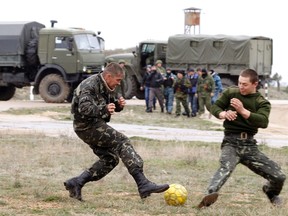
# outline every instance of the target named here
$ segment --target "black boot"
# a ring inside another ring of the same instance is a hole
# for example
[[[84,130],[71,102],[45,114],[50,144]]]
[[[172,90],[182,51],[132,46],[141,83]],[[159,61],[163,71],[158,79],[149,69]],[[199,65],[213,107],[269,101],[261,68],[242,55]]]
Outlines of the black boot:
[[[138,187],[139,194],[142,199],[147,197],[151,195],[151,193],[160,193],[166,191],[169,187],[169,185],[168,184],[158,185],[148,180],[141,171],[138,171],[132,174],[132,175]]]
[[[149,108],[145,111],[148,113],[152,113],[152,108]]]
[[[217,201],[218,195],[218,193],[217,192],[213,192],[213,193],[208,194],[204,197],[203,198],[199,204],[198,204],[197,208],[200,209],[204,207],[208,207]]]
[[[262,188],[263,191],[266,195],[272,204],[277,207],[282,205],[282,201],[280,197],[279,196],[274,194],[273,192],[269,190],[269,186],[268,185],[264,185]]]
[[[86,170],[82,174],[77,177],[72,178],[64,182],[65,189],[69,191],[69,196],[76,199],[80,201],[82,201],[82,197],[81,190],[85,183],[86,183],[92,180],[92,176],[90,172]]]

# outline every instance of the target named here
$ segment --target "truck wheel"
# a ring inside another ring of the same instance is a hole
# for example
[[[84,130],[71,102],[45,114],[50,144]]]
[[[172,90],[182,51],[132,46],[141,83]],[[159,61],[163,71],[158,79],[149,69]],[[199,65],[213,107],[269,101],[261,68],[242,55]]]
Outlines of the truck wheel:
[[[140,89],[137,89],[136,94],[136,98],[140,100],[145,99],[145,91],[141,91]]]
[[[34,66],[39,64],[39,58],[37,54],[38,46],[38,40],[36,39],[32,39],[32,40],[28,42],[26,46],[25,53],[26,61],[29,66]]]
[[[222,78],[221,80],[223,88],[223,90],[231,86],[236,85],[236,83],[234,83],[231,79],[227,78]]]
[[[7,101],[11,99],[14,95],[16,90],[15,86],[1,86],[0,89],[0,101]]]
[[[44,101],[48,103],[63,103],[69,95],[70,91],[70,88],[68,84],[64,81],[63,77],[57,74],[49,74],[42,79],[39,86],[39,92]]]
[[[70,89],[70,92],[67,97],[66,100],[68,103],[71,103],[73,98],[73,91],[74,90]]]
[[[136,95],[137,89],[137,84],[133,76],[125,76],[125,89],[124,87],[125,95],[125,99],[130,99],[134,96]]]

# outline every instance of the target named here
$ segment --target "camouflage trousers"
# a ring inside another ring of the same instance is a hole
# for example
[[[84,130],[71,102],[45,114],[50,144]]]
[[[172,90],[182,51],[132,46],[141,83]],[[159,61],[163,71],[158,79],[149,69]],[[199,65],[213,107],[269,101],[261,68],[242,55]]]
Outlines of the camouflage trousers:
[[[187,95],[186,95],[179,97],[175,97],[176,101],[176,115],[181,115],[181,103],[184,109],[185,113],[187,113],[187,115],[190,115],[190,111],[187,100]]]
[[[96,181],[104,177],[118,165],[120,158],[128,170],[131,175],[135,170],[143,171],[143,161],[141,157],[136,152],[131,144],[129,139],[124,135],[108,125],[103,121],[98,123],[90,129],[83,131],[75,131],[80,139],[87,143],[93,151],[99,158],[89,169],[89,170],[92,175],[92,181]]]
[[[198,97],[199,106],[199,110],[198,111],[199,115],[204,114],[205,112],[205,106],[208,111],[209,112],[210,112],[211,106],[211,98],[210,94],[206,93],[204,97],[203,95]]]
[[[222,187],[238,164],[240,163],[244,165],[250,169],[250,170],[268,180],[268,185],[267,183],[269,193],[276,195],[279,195],[282,189],[284,182],[286,178],[285,174],[281,171],[281,167],[273,161],[271,160],[259,150],[255,139],[249,139],[243,140],[235,138],[224,138],[221,147],[222,150],[220,160],[220,168],[216,172],[212,178],[210,183],[207,189],[207,193],[211,193],[216,192]]]

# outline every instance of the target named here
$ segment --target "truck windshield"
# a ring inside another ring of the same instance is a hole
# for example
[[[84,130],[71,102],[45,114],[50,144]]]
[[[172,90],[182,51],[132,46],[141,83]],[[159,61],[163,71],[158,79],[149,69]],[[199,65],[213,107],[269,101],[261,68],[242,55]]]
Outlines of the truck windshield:
[[[140,52],[145,53],[153,53],[155,49],[155,44],[142,44],[142,51]]]
[[[79,34],[81,35],[76,35],[74,36],[76,44],[79,50],[92,50],[99,51],[100,53],[101,48],[98,40],[96,35],[90,34]]]

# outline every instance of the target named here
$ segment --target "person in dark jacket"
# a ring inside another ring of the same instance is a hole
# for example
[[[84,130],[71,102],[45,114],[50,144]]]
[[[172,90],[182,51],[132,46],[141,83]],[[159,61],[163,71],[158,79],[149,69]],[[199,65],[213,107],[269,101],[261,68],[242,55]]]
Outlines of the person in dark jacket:
[[[141,85],[140,90],[144,90],[144,94],[146,107],[146,113],[149,109],[149,100],[150,84],[148,80],[147,80],[151,72],[151,71],[152,66],[151,65],[147,65],[146,67],[146,71],[143,77]],[[156,107],[156,97],[154,97],[153,102],[153,108],[155,111]]]
[[[165,106],[167,114],[171,114],[173,110],[174,94],[174,85],[176,78],[176,76],[172,73],[170,68],[167,68],[166,70],[166,74],[164,75],[164,79],[163,84],[164,90]]]
[[[148,76],[147,80],[150,84],[149,99],[149,107],[147,111],[148,112],[152,112],[152,109],[154,97],[156,97],[158,101],[161,108],[161,111],[163,114],[164,110],[164,97],[162,89],[163,80],[163,76],[156,70],[156,66],[152,66],[150,75]]]
[[[187,77],[189,80],[191,84],[191,86],[192,87],[188,88],[188,103],[190,103],[191,107],[191,117],[196,117],[198,110],[198,98],[196,97],[197,91],[198,75],[199,74],[195,72],[193,68],[189,68],[188,71]]]
[[[218,197],[218,192],[228,179],[236,167],[240,163],[250,169],[250,170],[266,179],[267,183],[263,185],[262,189],[270,201],[275,206],[280,206],[282,202],[279,196],[284,184],[286,177],[278,164],[270,159],[258,149],[257,142],[253,136],[258,132],[258,128],[267,128],[269,121],[269,116],[271,108],[270,102],[263,97],[260,92],[256,91],[259,80],[257,72],[251,69],[245,69],[240,74],[238,81],[238,87],[231,87],[225,90],[218,100],[211,106],[211,112],[217,119],[224,119],[224,137],[221,146],[220,166],[212,178],[207,189],[207,194],[202,200],[197,208],[207,207],[214,203]]]
[[[133,177],[138,187],[139,194],[141,198],[146,198],[152,193],[158,193],[163,192],[169,188],[169,184],[158,185],[148,180],[145,176],[143,170],[143,161],[139,154],[134,149],[129,139],[123,134],[119,132],[107,124],[114,113],[122,111],[125,105],[125,100],[121,95],[120,98],[115,90],[120,84],[124,76],[124,72],[118,63],[109,63],[102,73],[91,76],[80,83],[74,92],[71,107],[71,113],[73,117],[73,125],[75,133],[88,145],[99,158],[91,167],[78,176],[70,179],[64,182],[64,186],[69,192],[69,196],[81,201],[82,197],[81,191],[83,186],[88,182],[100,180],[113,170],[118,164],[120,158],[128,170],[129,174]]]

